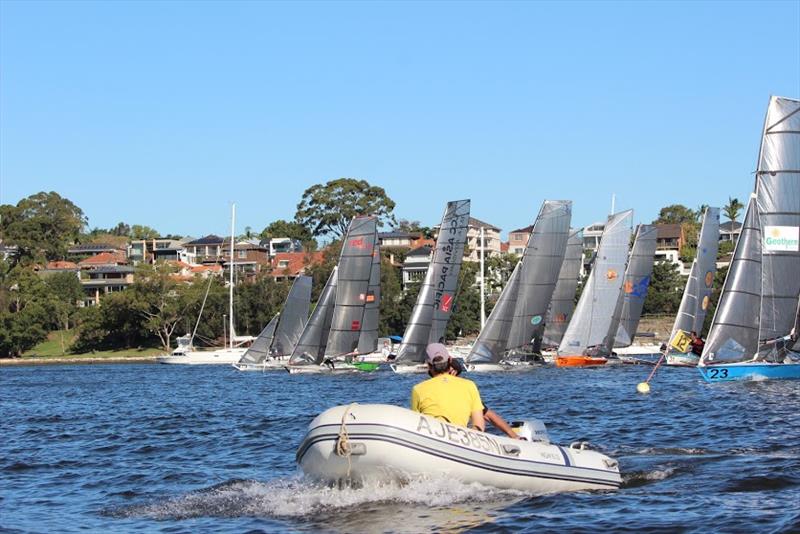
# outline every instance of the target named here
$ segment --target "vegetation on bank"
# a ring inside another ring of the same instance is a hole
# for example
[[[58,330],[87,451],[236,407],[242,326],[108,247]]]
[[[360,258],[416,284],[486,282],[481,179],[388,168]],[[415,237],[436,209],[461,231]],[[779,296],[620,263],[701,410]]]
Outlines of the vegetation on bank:
[[[227,329],[228,293],[224,279],[196,277],[187,283],[174,277],[176,266],[166,263],[137,265],[134,282],[127,290],[103,296],[100,307],[80,307],[84,291],[74,271],[39,276],[35,269],[50,260],[65,260],[67,248],[77,243],[109,242],[122,244],[131,239],[156,238],[160,233],[147,226],[121,222],[111,229],[86,229],[87,219],[79,207],[54,192],[41,192],[20,201],[16,206],[0,204],[0,243],[17,247],[16,254],[7,261],[0,260],[0,357],[27,355],[117,354],[138,350],[162,352],[174,346],[174,337],[196,331],[196,345],[222,344]],[[308,251],[317,249],[317,238],[334,239],[325,247],[322,263],[307,265],[313,280],[312,301],[317,299],[338,258],[341,238],[351,217],[360,213],[376,213],[382,222],[397,230],[418,231],[429,238],[432,231],[416,221],[396,220],[393,212],[395,204],[382,189],[361,180],[343,178],[310,187],[302,196],[294,221],[277,220],[267,224],[259,235],[246,228],[244,236],[289,237],[303,241]],[[234,310],[236,334],[256,335],[279,310],[289,290],[289,282],[278,282],[268,273],[261,272],[254,280],[236,284]],[[380,335],[402,334],[418,293],[418,286],[402,292],[400,266],[405,256],[405,250],[387,249],[382,250]],[[447,330],[448,339],[475,334],[479,331],[480,295],[475,283],[478,264],[465,261],[461,270],[454,312]],[[655,266],[643,313],[648,314],[675,314],[679,305],[685,281],[674,264],[659,262]],[[680,257],[689,262],[695,255],[697,231],[703,207],[695,211],[680,205],[663,207],[655,223],[681,223],[688,239]],[[504,254],[487,259],[488,300],[486,308],[487,314],[518,258]],[[742,206],[733,198],[723,211],[734,220]],[[717,272],[712,312],[726,272]],[[729,253],[733,246],[723,242],[719,254]],[[206,304],[199,322],[200,308],[207,293]]]

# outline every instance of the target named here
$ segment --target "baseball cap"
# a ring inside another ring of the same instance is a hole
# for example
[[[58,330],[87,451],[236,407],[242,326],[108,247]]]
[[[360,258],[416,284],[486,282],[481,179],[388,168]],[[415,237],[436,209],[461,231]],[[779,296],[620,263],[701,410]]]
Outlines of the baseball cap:
[[[426,361],[431,364],[441,361],[449,360],[450,356],[446,348],[443,344],[439,343],[433,343],[428,345],[426,349],[427,359]]]

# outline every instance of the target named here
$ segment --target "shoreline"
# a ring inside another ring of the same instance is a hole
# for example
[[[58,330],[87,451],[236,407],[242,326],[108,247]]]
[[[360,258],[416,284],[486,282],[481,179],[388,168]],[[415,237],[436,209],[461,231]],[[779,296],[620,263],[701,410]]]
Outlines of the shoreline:
[[[49,365],[68,364],[108,364],[131,363],[156,363],[158,356],[121,356],[117,357],[37,357],[0,359],[0,367]]]

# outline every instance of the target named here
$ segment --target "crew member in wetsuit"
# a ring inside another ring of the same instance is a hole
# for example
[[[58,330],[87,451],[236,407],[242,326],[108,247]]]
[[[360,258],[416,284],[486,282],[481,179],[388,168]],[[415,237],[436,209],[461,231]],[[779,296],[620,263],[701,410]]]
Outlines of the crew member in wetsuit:
[[[702,354],[705,342],[698,336],[696,331],[691,331],[690,334],[691,340],[690,344],[691,348],[691,353],[692,353],[698,356],[702,356]]]

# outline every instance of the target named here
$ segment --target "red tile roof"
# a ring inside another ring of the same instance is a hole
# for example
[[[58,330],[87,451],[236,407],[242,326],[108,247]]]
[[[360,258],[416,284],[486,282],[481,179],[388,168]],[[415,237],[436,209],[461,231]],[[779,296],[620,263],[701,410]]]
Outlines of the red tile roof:
[[[324,260],[324,254],[321,250],[317,252],[297,252],[277,253],[271,259],[272,271],[272,275],[276,277],[281,276],[295,277],[304,273],[307,266],[320,263]],[[282,262],[288,262],[285,267],[281,267]]]
[[[501,242],[500,247],[500,251],[503,253],[505,253],[509,251],[509,242]]]
[[[78,268],[78,265],[76,263],[68,261],[52,261],[46,264],[46,269],[51,270],[73,270]]]
[[[213,272],[220,272],[223,270],[221,265],[216,264],[212,264],[208,265],[200,265],[191,267],[191,273]]]
[[[81,261],[78,265],[81,267],[90,267],[104,265],[115,265],[126,264],[127,262],[125,255],[119,252],[103,252]]]

